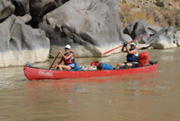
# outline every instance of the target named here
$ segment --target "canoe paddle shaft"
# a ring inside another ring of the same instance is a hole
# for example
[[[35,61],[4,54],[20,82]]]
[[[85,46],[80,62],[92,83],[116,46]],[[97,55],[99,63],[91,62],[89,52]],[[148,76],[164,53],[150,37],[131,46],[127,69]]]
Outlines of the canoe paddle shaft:
[[[105,55],[121,47],[125,45],[121,45],[108,51],[102,54],[104,54]],[[133,40],[128,42],[127,44],[128,44],[137,40],[145,36],[147,36],[147,34],[144,35],[139,37]]]
[[[51,69],[53,65],[60,53],[59,52],[53,62],[49,68],[50,69]]]

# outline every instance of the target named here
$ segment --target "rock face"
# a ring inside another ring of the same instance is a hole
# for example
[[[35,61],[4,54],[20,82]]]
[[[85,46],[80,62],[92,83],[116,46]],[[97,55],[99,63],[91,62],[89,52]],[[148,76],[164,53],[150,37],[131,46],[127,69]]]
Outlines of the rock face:
[[[153,36],[163,28],[159,27],[149,24],[146,24],[145,20],[143,19],[139,19],[134,21],[130,24],[128,24],[130,25],[126,27],[123,32],[126,34],[130,35],[133,39],[134,39],[143,35],[147,34],[147,36],[142,38],[138,40],[138,42],[144,44],[145,42],[146,44],[149,39],[151,35],[152,36]]]
[[[147,24],[147,27],[149,36],[153,36],[163,28],[156,26],[149,24]]]
[[[15,10],[14,14],[18,16],[24,16],[25,14],[29,14],[29,1],[31,0],[11,0],[15,7]]]
[[[151,25],[152,24],[146,24],[145,20],[139,19],[141,20],[136,20],[132,22],[129,26],[125,28],[124,33],[129,35],[134,39],[145,34],[147,34],[147,36],[142,38],[137,41],[140,43],[141,43],[141,47],[142,49],[143,47],[142,43],[143,45],[144,43],[144,48],[147,48],[147,45],[151,45],[148,47],[153,47],[155,49],[164,49],[177,47],[176,44],[174,35],[174,31],[173,27],[165,28],[163,28]]]
[[[102,56],[104,52],[108,50],[118,46],[124,41],[128,41],[132,38],[123,34],[119,24],[118,0],[110,0],[112,1],[106,0],[101,1],[99,0],[72,0],[67,2],[62,6],[43,17],[43,22],[38,26],[45,31],[51,42],[51,48],[50,55],[55,56],[59,49],[64,49],[65,44],[69,44],[72,46],[72,50],[76,53],[76,57],[83,57]],[[121,50],[119,49],[113,52],[118,52]]]
[[[32,21],[31,24],[33,27],[37,27],[37,25],[40,24],[38,23],[42,21],[42,17],[47,13],[51,11],[56,8],[56,2],[53,0],[30,0],[30,12],[32,17]]]
[[[0,0],[0,22],[1,22],[6,19],[6,18],[14,13],[15,8],[13,4],[12,5],[11,0]]]
[[[75,51],[76,57],[85,57],[104,56],[103,53],[120,45],[125,41],[129,41],[145,34],[148,36],[142,38],[137,41],[139,43],[137,47],[140,48],[149,48],[162,49],[171,48],[175,47],[180,46],[180,33],[178,29],[175,33],[173,27],[165,28],[158,27],[150,24],[146,24],[145,20],[139,19],[134,21],[126,27],[123,32],[120,26],[119,8],[118,0],[0,0],[0,67],[6,67],[10,65],[23,65],[28,61],[32,63],[35,62],[45,61],[49,55],[55,58],[60,48],[63,52],[65,44],[70,44],[74,53]],[[120,48],[108,54],[121,52],[121,48]],[[179,14],[177,14],[175,23],[178,25],[179,18]],[[142,9],[137,6],[136,5],[138,11]],[[39,28],[41,29],[34,29],[31,27]],[[25,24],[32,24],[30,26]]]
[[[176,42],[178,47],[180,47],[180,29],[179,29],[174,32],[175,34]]]
[[[136,39],[135,38],[145,35],[146,34],[148,35],[138,40],[139,43],[144,43],[149,39],[149,35],[148,30],[146,23],[144,19],[139,19],[134,21],[130,24],[128,24],[130,25],[126,27],[123,32],[126,34],[130,35],[132,38],[132,39]]]
[[[57,6],[60,6],[69,1],[70,0],[55,0],[55,1],[57,4]]]
[[[148,40],[146,43],[150,43],[150,46],[156,49],[165,49],[177,47],[177,46],[174,40],[175,39],[174,36],[174,28],[172,27],[166,27],[162,29]]]
[[[17,65],[23,65],[27,62],[36,62],[45,61],[47,58],[49,54],[50,41],[48,39],[43,31],[39,29],[31,29],[33,28],[29,26],[24,24],[24,23],[28,22],[31,17],[27,17],[30,15],[28,15],[24,17],[17,17],[13,15],[0,24],[0,38],[1,36],[0,43],[0,67],[6,67],[10,65],[14,66]]]

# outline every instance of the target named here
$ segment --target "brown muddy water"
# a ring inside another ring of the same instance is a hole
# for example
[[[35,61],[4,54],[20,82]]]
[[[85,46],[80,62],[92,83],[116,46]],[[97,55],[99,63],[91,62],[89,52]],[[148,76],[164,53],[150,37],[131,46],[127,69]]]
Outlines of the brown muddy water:
[[[12,67],[0,69],[0,121],[179,121],[180,119],[180,47],[175,49],[161,50],[149,50],[151,60],[155,60],[158,61],[158,69],[156,73],[150,73],[135,75],[117,76],[97,78],[73,79],[37,81],[30,81],[23,75],[23,67]],[[112,65],[115,66],[117,62],[125,60],[125,54],[115,54],[109,57],[101,58],[79,58],[75,60],[81,65],[88,64],[93,60],[99,60]],[[45,63],[40,63],[33,65],[40,67],[49,67],[52,60]]]

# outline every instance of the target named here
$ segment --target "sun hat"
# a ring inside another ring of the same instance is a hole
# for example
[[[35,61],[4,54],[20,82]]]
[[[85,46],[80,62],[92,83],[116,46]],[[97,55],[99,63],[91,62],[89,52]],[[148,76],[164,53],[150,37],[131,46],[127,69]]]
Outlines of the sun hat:
[[[70,45],[66,45],[65,48],[66,49],[71,49],[71,46]]]
[[[137,44],[133,42],[131,43],[129,44],[131,45],[135,45]]]

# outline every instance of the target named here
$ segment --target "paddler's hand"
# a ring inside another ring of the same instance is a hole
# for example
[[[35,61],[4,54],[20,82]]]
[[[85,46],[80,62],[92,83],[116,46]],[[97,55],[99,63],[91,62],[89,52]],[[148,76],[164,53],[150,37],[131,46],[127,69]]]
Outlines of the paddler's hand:
[[[61,50],[59,50],[59,53],[62,55],[63,54]]]
[[[53,68],[59,65],[57,64],[59,63],[56,64],[52,66]]]
[[[127,42],[124,42],[124,47],[127,47]]]

